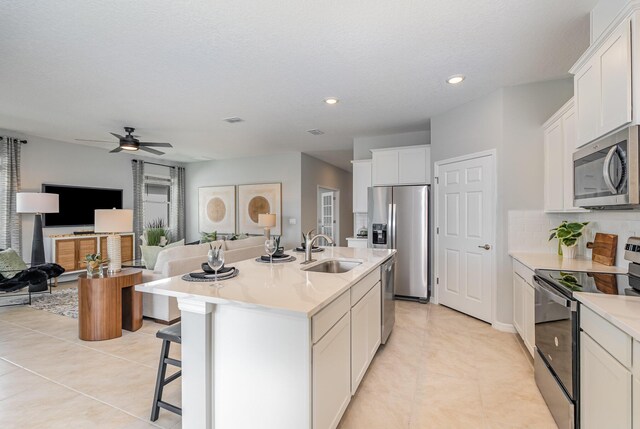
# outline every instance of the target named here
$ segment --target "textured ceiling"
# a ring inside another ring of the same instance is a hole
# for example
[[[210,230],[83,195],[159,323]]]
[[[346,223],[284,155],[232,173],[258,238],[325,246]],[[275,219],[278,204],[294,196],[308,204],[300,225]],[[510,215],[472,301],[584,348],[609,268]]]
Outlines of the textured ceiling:
[[[596,0],[404,0],[252,1],[246,0],[190,1],[0,0],[0,128],[71,142],[78,138],[109,140],[109,131],[122,132],[122,126],[133,125],[144,139],[175,143],[165,157],[182,161],[254,155],[274,152],[303,151],[344,166],[354,137],[425,129],[431,116],[488,93],[500,87],[567,76],[567,70],[588,45],[588,13]],[[457,88],[444,84],[445,77],[458,73],[467,74],[467,80]],[[338,96],[341,102],[331,107],[321,101],[328,96]],[[246,121],[230,125],[221,119],[239,115]],[[305,131],[319,128],[326,134],[314,137]]]

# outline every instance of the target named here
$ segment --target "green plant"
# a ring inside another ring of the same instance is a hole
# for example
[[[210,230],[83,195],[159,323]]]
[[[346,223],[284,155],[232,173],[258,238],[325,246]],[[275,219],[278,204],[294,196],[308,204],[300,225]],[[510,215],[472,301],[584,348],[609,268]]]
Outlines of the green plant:
[[[558,255],[562,255],[562,250],[561,246],[563,245],[567,247],[575,246],[577,242],[578,238],[582,236],[582,231],[589,222],[571,222],[563,221],[558,227],[551,229],[552,232],[549,238],[549,241],[555,238],[558,238]]]
[[[110,262],[108,258],[103,259],[100,253],[96,254],[86,254],[85,257],[85,261],[87,264],[87,266],[94,270],[98,269],[102,264]]]
[[[169,232],[163,219],[157,218],[147,223],[145,230],[147,242],[147,245],[152,246],[160,246],[162,237],[165,237],[167,241],[167,245],[170,242],[169,237]]]
[[[215,241],[217,241],[217,231],[214,231],[210,233],[203,232],[201,235],[200,243],[205,243]]]

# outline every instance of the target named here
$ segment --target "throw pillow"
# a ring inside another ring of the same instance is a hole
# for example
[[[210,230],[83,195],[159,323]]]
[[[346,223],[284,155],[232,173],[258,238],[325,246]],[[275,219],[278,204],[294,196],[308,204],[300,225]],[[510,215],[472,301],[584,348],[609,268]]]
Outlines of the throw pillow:
[[[17,253],[14,249],[9,248],[0,252],[0,273],[3,277],[7,278],[11,278],[15,276],[19,272],[28,268],[26,264]]]
[[[154,271],[157,259],[159,253],[164,250],[172,247],[183,246],[184,244],[184,239],[176,242],[168,244],[162,247],[158,246],[153,246],[141,245],[142,257],[144,261],[146,268]]]

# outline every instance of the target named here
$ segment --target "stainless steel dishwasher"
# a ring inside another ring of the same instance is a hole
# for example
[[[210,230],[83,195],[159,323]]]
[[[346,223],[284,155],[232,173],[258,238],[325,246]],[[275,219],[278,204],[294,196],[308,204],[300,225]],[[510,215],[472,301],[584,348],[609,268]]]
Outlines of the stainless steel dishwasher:
[[[381,340],[382,344],[385,344],[393,328],[395,321],[395,282],[396,273],[395,269],[396,265],[396,260],[395,255],[381,265],[381,307],[382,315],[381,319],[382,323],[381,330]]]

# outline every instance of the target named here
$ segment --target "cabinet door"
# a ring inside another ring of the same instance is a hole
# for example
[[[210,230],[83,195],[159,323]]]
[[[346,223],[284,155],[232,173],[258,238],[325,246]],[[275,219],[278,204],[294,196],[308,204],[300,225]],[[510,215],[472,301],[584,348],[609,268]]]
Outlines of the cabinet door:
[[[633,429],[640,429],[640,377],[634,376],[633,379],[633,390],[632,394],[633,400],[633,408],[632,413]]]
[[[56,254],[54,262],[60,265],[67,271],[74,271],[77,265],[76,250],[76,241],[72,239],[67,240],[55,240],[55,254]]]
[[[523,281],[523,314],[524,312],[523,323],[524,336],[523,339],[525,344],[531,355],[533,356],[535,341],[535,290],[533,286]]]
[[[371,185],[371,177],[372,173],[371,169],[372,167],[371,162],[353,162],[353,213],[366,213],[368,210],[368,189]]]
[[[576,148],[576,123],[575,108],[572,108],[562,116],[564,149],[563,170],[563,206],[565,210],[571,209],[575,209],[573,202],[574,194],[573,158],[573,153]]]
[[[121,261],[128,261],[133,260],[133,236],[131,235],[121,236]]]
[[[513,322],[516,330],[524,341],[525,338],[523,329],[524,321],[523,294],[523,285],[524,281],[519,275],[514,272],[513,275],[513,314],[514,318]]]
[[[87,238],[77,239],[76,242],[77,253],[76,257],[78,262],[77,269],[81,269],[85,268],[85,264],[79,261],[84,261],[86,254],[93,254],[97,253],[97,238]]]
[[[545,211],[562,211],[564,207],[564,189],[563,185],[564,177],[564,136],[561,117],[549,126],[544,132],[544,154],[545,160],[544,167],[545,171],[544,178],[544,188],[545,202],[544,207]]]
[[[426,184],[428,181],[426,172],[427,160],[427,153],[426,148],[421,147],[419,148],[415,148],[399,149],[398,154],[399,169],[398,173],[399,177],[398,179],[400,184]]]
[[[603,135],[631,121],[631,54],[630,31],[630,22],[626,21],[609,38],[596,55],[600,70],[600,87],[601,93],[600,116],[601,121],[598,136]]]
[[[367,369],[369,356],[368,347],[368,308],[366,294],[351,310],[351,394],[354,395]]]
[[[351,377],[350,340],[351,329],[349,313],[346,313],[325,335],[320,341],[313,346],[312,358],[313,388],[313,429],[331,429],[336,428],[351,398]]]
[[[381,292],[381,284],[379,281],[368,294],[365,298],[367,301],[367,338],[368,360],[368,366],[372,361],[381,343]]]
[[[580,410],[581,428],[586,429],[616,428],[620,429],[631,428],[632,414],[632,379],[631,372],[624,367],[587,334],[581,331],[580,336],[580,389],[581,405]]]
[[[384,151],[377,151],[372,153],[372,180],[373,186],[386,185],[394,185],[399,183],[399,167],[398,150],[386,150]]]
[[[591,141],[597,137],[598,132],[601,128],[600,123],[600,107],[601,103],[599,70],[598,65],[593,59],[587,64],[575,75],[574,82],[576,102],[577,126],[577,133],[578,145],[581,146]]]

